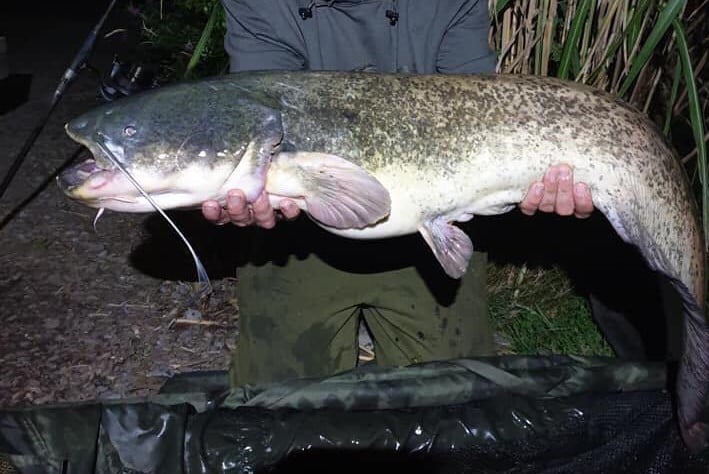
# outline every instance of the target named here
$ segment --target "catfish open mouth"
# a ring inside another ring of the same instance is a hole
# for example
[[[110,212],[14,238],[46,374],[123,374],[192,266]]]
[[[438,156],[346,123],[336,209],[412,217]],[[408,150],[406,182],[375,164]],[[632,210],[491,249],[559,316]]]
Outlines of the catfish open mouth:
[[[88,190],[97,190],[110,182],[117,172],[116,168],[110,167],[110,168],[99,166],[95,159],[88,159],[83,162],[73,166],[62,172],[57,178],[59,185],[65,193],[71,195],[72,191],[81,188]]]

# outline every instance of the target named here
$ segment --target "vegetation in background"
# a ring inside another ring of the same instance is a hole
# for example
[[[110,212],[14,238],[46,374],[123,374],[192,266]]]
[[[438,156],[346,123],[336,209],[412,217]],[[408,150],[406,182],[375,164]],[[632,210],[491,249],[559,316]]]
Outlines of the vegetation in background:
[[[662,129],[679,152],[695,187],[705,229],[709,226],[709,189],[706,145],[707,137],[705,118],[709,107],[709,84],[707,80],[709,45],[709,0],[488,0],[491,19],[490,43],[499,55],[498,72],[546,75],[583,82],[615,94],[647,113]],[[574,293],[567,278],[559,271],[490,265],[490,314],[502,338],[507,340],[509,351],[520,353],[549,352],[583,354],[611,354],[593,324],[585,300]],[[220,74],[228,70],[228,62],[223,46],[225,28],[222,8],[217,0],[136,0],[130,8],[142,23],[143,51],[159,69],[161,81]]]
[[[139,50],[140,59],[145,63],[156,67],[159,81],[164,83],[186,78],[201,77],[223,74],[228,71],[228,59],[223,46],[225,31],[224,13],[219,0],[134,0],[128,7],[130,13],[136,17],[141,29],[141,40]]]

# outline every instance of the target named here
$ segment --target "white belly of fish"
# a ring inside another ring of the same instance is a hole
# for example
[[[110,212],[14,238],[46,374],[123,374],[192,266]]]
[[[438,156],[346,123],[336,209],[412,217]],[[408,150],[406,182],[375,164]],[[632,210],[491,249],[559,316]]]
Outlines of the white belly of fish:
[[[512,209],[515,203],[521,201],[522,193],[510,185],[510,181],[494,171],[457,169],[454,174],[447,178],[424,169],[402,163],[385,167],[371,173],[390,192],[391,202],[391,211],[389,216],[375,224],[359,229],[337,229],[319,224],[325,229],[337,235],[355,239],[375,239],[399,236],[418,232],[424,222],[441,217],[450,222],[464,222],[469,220],[475,215],[490,215],[503,213]]]
[[[394,165],[371,172],[389,192],[391,197],[391,213],[387,218],[373,225],[360,229],[335,229],[323,226],[332,233],[350,238],[361,239],[371,239],[391,237],[417,232],[426,221],[439,218],[451,222],[465,222],[476,216],[498,215],[511,211],[521,202],[532,183],[542,179],[546,170],[555,162],[549,156],[529,157],[518,160],[506,160],[483,156],[458,167],[447,176],[408,164]],[[593,187],[595,205],[607,213],[607,188],[619,188],[619,177],[603,162],[597,163],[594,170],[589,169],[587,159],[571,151],[566,154],[564,161],[575,164],[575,177],[578,182],[585,182]],[[599,175],[606,178],[601,187],[596,185]],[[630,178],[627,185],[634,184]],[[618,230],[617,222],[612,222]]]

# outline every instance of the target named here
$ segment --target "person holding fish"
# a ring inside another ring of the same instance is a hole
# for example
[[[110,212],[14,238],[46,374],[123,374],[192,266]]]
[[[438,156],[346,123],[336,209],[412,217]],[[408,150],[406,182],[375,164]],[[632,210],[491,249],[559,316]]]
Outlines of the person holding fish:
[[[460,289],[455,302],[441,305],[414,269],[387,271],[368,276],[368,282],[310,257],[270,270],[247,268],[239,270],[249,275],[242,278],[241,313],[240,340],[232,369],[234,384],[265,382],[293,375],[306,376],[324,375],[351,368],[356,363],[353,342],[357,326],[351,313],[337,313],[338,307],[361,304],[359,314],[374,335],[377,364],[402,365],[417,361],[472,356],[491,349],[490,341],[480,341],[480,320],[469,316],[475,312],[486,317],[484,258],[474,258]],[[227,26],[225,41],[232,73],[253,70],[329,70],[419,74],[494,73],[495,57],[488,44],[489,22],[487,0],[299,1],[223,0]],[[574,183],[571,167],[559,163],[532,185],[518,208],[528,216],[540,211],[586,219],[593,211],[590,189],[583,183]],[[230,190],[225,208],[214,200],[203,203],[203,216],[212,223],[273,229],[279,219],[294,220],[301,211],[293,201],[285,200],[274,211],[265,192],[249,203],[241,189]],[[277,293],[260,296],[257,290],[242,289],[248,281],[259,280],[258,272],[270,271],[265,278],[287,280],[279,290],[289,299],[279,306]],[[402,310],[374,310],[371,301],[359,301],[360,295],[367,295],[384,307],[404,306],[404,302],[415,307],[402,318]],[[302,307],[330,306],[331,311],[302,311]],[[289,310],[293,315],[275,313]]]

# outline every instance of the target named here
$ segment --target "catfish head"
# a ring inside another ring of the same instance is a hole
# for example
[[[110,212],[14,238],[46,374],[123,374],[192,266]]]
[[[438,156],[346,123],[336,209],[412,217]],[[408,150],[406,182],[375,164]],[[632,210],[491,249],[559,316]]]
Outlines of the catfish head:
[[[70,137],[90,150],[94,157],[61,173],[57,183],[69,197],[92,207],[110,209],[122,212],[152,212],[154,208],[116,164],[116,160],[161,208],[168,209],[197,207],[207,199],[223,199],[227,182],[232,187],[241,187],[233,175],[241,167],[241,177],[247,178],[253,167],[241,163],[266,117],[278,115],[273,111],[235,93],[228,102],[212,88],[186,83],[143,93],[98,107],[69,122],[65,128]],[[245,180],[244,186],[256,185],[263,177]]]

